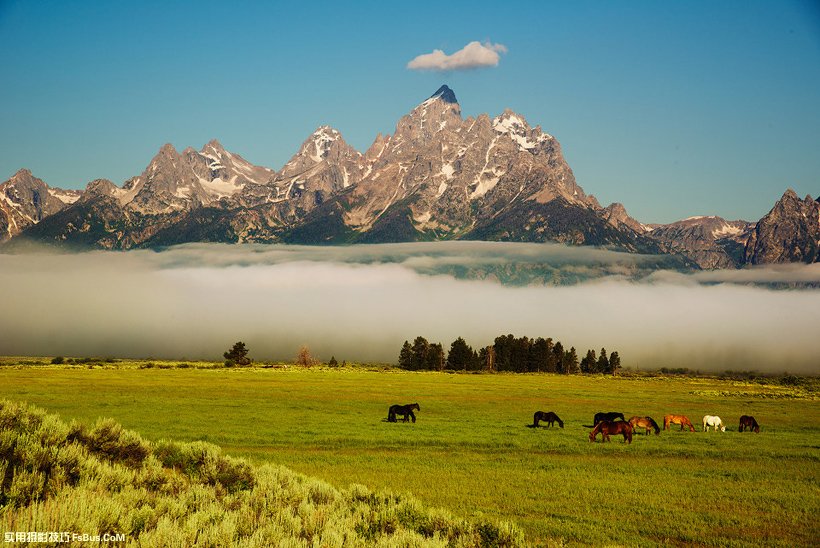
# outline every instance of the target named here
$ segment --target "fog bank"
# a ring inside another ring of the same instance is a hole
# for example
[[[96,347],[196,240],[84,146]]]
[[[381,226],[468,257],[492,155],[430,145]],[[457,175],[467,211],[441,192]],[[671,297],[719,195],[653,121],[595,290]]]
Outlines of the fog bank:
[[[0,256],[0,355],[40,355],[196,358],[218,359],[237,339],[246,342],[254,359],[292,359],[302,343],[323,359],[395,362],[402,342],[419,334],[446,346],[460,335],[474,346],[490,344],[499,333],[551,337],[583,354],[587,348],[618,350],[625,368],[687,367],[705,370],[743,369],[820,373],[816,351],[817,328],[820,323],[820,289],[775,290],[739,283],[820,283],[820,265],[684,274],[668,271],[644,271],[656,265],[657,258],[593,249],[537,244],[505,244],[481,242],[450,242],[446,243],[340,247],[186,245],[162,251],[94,252],[75,254],[32,253]],[[585,282],[572,285],[506,285],[496,282],[496,273],[521,264],[550,269],[561,276],[580,271]],[[458,279],[452,269],[498,265],[485,280]]]

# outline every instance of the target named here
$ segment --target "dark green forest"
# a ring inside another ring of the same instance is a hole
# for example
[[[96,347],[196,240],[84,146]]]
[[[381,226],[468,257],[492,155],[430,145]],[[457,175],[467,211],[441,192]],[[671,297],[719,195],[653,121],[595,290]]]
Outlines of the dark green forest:
[[[616,374],[621,367],[621,358],[616,350],[609,355],[604,347],[598,354],[591,348],[580,361],[575,346],[567,350],[562,343],[551,338],[537,338],[519,337],[509,334],[496,337],[492,345],[485,346],[475,351],[461,336],[452,342],[446,356],[442,343],[432,343],[422,336],[417,336],[412,343],[406,340],[399,353],[398,367],[408,370],[434,370],[508,372],[546,372],[566,374],[591,373]]]

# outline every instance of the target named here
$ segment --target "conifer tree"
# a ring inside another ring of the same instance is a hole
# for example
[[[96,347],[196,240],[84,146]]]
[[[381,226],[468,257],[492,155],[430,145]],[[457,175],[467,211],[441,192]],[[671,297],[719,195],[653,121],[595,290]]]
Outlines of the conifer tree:
[[[566,374],[576,374],[580,372],[579,364],[577,354],[575,347],[571,347],[571,348],[566,354],[564,366]]]
[[[555,371],[559,373],[565,373],[564,362],[564,349],[562,344],[560,341],[555,343],[553,347],[553,354],[555,362]]]
[[[427,358],[429,350],[429,343],[423,336],[417,336],[412,345],[412,351],[411,370],[421,370],[426,368],[427,364]]]
[[[596,370],[600,373],[605,374],[610,372],[609,362],[605,348],[602,348],[598,360]]]
[[[444,358],[444,352],[441,343],[433,343],[429,345],[426,360],[425,369],[431,370],[440,371],[444,368],[445,359]]]
[[[409,341],[405,340],[400,352],[398,362],[398,366],[403,369],[411,370],[413,363],[413,353],[412,348]]]
[[[235,343],[231,349],[223,354],[223,356],[226,360],[226,365],[230,362],[231,364],[242,365],[249,365],[252,361],[246,356],[249,352],[244,342],[239,341]]]
[[[591,373],[595,372],[597,365],[597,361],[594,350],[589,349],[584,357],[581,362],[580,366],[581,372],[586,373]]]
[[[477,368],[478,358],[476,354],[473,350],[462,337],[458,337],[451,345],[446,364],[448,370],[472,370]]]
[[[616,375],[618,371],[621,367],[621,362],[620,357],[617,351],[613,351],[609,358],[609,371],[611,374]]]

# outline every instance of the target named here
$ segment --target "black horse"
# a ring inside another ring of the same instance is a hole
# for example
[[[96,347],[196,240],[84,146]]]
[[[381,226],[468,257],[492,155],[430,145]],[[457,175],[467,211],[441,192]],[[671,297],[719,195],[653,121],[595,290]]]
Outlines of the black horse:
[[[548,424],[548,427],[552,427],[554,422],[557,422],[560,428],[564,428],[564,424],[562,420],[553,412],[548,412],[538,411],[534,413],[533,422],[533,427],[538,427],[540,420]]]
[[[414,424],[416,421],[416,417],[412,410],[420,411],[420,407],[418,403],[411,403],[413,404],[399,405],[393,405],[389,407],[387,422],[397,422],[397,415],[402,415],[403,417],[402,422],[407,422],[409,416]]]
[[[755,419],[755,418],[751,416],[744,415],[740,417],[739,424],[739,432],[743,432],[745,428],[756,433],[759,433],[760,429],[759,425]]]
[[[594,422],[593,427],[598,425],[599,422],[604,421],[614,421],[619,418],[621,421],[625,421],[624,413],[616,412],[609,412],[605,413],[601,412],[594,415]]]

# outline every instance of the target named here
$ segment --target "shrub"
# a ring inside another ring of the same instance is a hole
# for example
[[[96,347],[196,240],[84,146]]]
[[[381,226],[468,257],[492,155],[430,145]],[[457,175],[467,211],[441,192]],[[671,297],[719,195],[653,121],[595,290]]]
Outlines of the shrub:
[[[62,364],[65,362],[65,358],[62,356],[59,356],[52,358],[51,363],[57,365]]]

